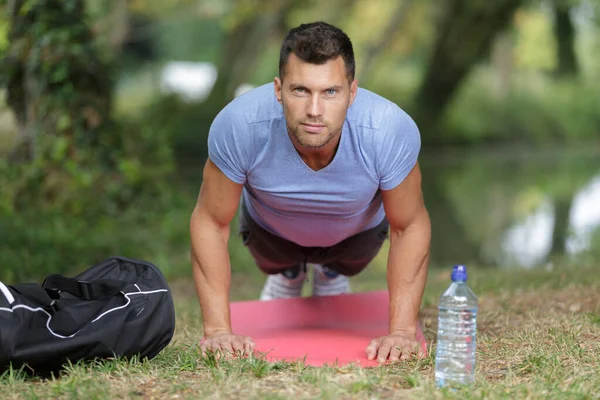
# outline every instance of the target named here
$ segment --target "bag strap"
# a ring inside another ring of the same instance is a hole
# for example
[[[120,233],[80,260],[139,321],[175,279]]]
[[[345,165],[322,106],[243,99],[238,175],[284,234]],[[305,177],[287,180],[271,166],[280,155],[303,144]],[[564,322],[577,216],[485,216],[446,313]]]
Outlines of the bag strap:
[[[41,308],[52,316],[54,325],[65,329],[65,332],[75,332],[77,325],[72,313],[66,312],[60,312],[62,309],[60,301],[60,294],[55,290],[43,287],[36,283],[25,283],[23,284],[12,285],[11,288],[13,289],[24,297],[36,303],[36,306]]]
[[[71,294],[79,298],[87,300],[94,300],[114,295],[121,291],[127,284],[127,282],[111,279],[100,279],[89,282],[66,277],[59,274],[53,274],[46,277],[42,285],[43,288],[54,290],[63,291]]]
[[[44,288],[39,285],[35,283],[24,283],[22,284],[11,285],[10,287],[22,295],[38,303],[42,308],[47,309],[52,309],[54,304],[60,298],[59,294],[55,291]]]

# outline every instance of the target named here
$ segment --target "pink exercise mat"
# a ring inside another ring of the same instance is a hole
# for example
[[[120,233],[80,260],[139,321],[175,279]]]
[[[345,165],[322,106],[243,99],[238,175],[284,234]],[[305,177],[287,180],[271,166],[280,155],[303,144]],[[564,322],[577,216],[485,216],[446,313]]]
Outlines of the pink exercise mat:
[[[355,363],[365,366],[377,366],[379,362],[367,360],[365,350],[372,339],[386,335],[388,331],[388,291],[375,291],[370,292],[320,297],[309,297],[263,301],[253,301],[235,302],[231,304],[231,312],[232,328],[235,333],[252,337],[256,344],[256,351],[266,354],[267,361],[303,361],[308,365],[319,366]],[[426,352],[426,341],[419,326],[417,338]]]

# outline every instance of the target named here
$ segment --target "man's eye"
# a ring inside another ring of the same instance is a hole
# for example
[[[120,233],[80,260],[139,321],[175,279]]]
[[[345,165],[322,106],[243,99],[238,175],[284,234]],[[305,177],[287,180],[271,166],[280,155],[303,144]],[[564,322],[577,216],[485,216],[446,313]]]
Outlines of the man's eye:
[[[306,90],[303,88],[295,88],[294,91],[300,93],[302,93]]]
[[[328,95],[335,95],[337,92],[337,90],[333,89],[328,89],[327,92]]]

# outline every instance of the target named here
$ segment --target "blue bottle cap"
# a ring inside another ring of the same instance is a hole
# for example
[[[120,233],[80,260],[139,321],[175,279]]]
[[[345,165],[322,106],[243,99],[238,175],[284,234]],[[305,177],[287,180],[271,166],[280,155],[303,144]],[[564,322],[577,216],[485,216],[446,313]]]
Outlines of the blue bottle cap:
[[[462,265],[455,265],[453,268],[451,275],[451,280],[454,282],[463,282],[467,281],[467,276],[468,278],[466,266]]]

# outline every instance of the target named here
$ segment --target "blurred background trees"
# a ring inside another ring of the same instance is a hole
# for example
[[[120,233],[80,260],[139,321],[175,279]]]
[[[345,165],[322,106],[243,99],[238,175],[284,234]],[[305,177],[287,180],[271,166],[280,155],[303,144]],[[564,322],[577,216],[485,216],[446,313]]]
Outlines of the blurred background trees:
[[[434,227],[433,265],[473,261],[488,266],[533,266],[566,259],[599,258],[600,186],[600,5],[597,0],[445,0],[332,0],[328,2],[282,0],[7,0],[0,4],[0,238],[1,280],[35,279],[49,272],[71,272],[116,253],[154,261],[173,277],[188,276],[188,220],[201,180],[201,169],[207,155],[206,142],[210,122],[222,107],[244,91],[271,81],[277,75],[278,48],[286,31],[302,22],[324,20],[343,28],[354,42],[360,86],[383,95],[409,112],[419,125],[423,139],[424,192]],[[251,259],[235,236],[230,243],[234,269],[254,272]],[[379,261],[373,268],[383,271],[385,264]]]

